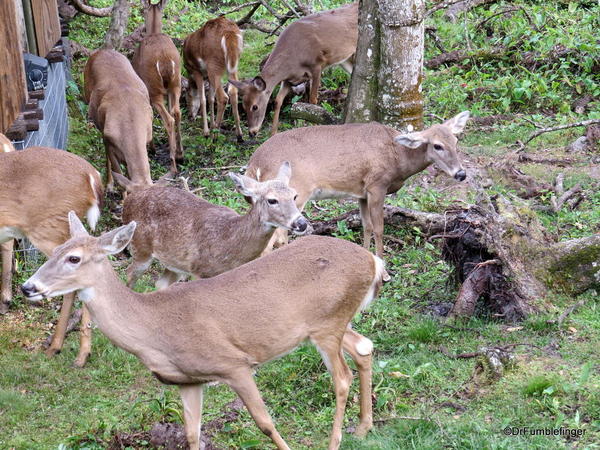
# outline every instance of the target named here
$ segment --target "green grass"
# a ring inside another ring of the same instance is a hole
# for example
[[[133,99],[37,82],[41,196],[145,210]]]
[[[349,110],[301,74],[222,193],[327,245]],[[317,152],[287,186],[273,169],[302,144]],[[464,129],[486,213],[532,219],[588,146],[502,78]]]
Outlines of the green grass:
[[[458,288],[450,282],[453,269],[442,259],[438,241],[429,242],[418,229],[385,227],[386,261],[393,278],[369,309],[355,320],[354,328],[372,339],[375,345],[373,369],[375,428],[363,441],[345,432],[342,449],[556,449],[600,447],[600,373],[599,369],[600,313],[595,292],[575,299],[552,294],[543,302],[547,309],[519,324],[506,324],[496,317],[481,315],[450,328],[436,314],[451,307]],[[176,388],[161,385],[134,357],[114,347],[102,334],[94,331],[92,358],[83,370],[70,367],[78,348],[77,335],[69,335],[62,353],[50,360],[40,348],[58,314],[55,307],[34,308],[17,295],[11,312],[0,320],[0,448],[32,449],[79,448],[105,448],[115,434],[149,429],[155,421],[181,421],[181,406]],[[477,64],[471,69],[446,69],[426,74],[427,111],[447,117],[467,108],[476,114],[519,113],[545,126],[576,119],[565,107],[577,93],[578,85],[593,93],[598,85],[588,74],[586,52],[579,60],[568,60],[563,67],[541,67],[543,74],[556,71],[560,86],[549,80],[546,93],[537,74],[515,70],[504,61]],[[305,345],[290,354],[259,369],[255,378],[277,427],[292,448],[326,448],[335,400],[329,375],[313,346]],[[223,166],[243,166],[258,144],[237,145],[230,131],[203,138],[199,123],[185,119],[183,126],[183,144],[186,151],[182,175],[210,201],[244,211],[248,206],[232,185]],[[527,29],[527,19],[519,12],[511,19],[502,15],[490,20],[495,31],[502,30],[506,46],[522,35],[525,50],[546,51],[557,42],[585,48],[596,44],[590,30],[594,12],[565,2],[531,2],[532,20],[562,29],[560,34],[550,28],[537,37]],[[576,209],[537,214],[545,227],[558,240],[590,235],[600,230],[600,199],[588,155],[569,155],[577,160],[568,169],[521,163],[518,167],[538,180],[551,183],[558,172],[565,170],[565,189],[580,182],[586,197]],[[484,166],[509,155],[516,140],[524,140],[535,128],[519,115],[512,120],[484,132],[469,129],[461,143],[464,154]],[[98,131],[85,120],[86,109],[80,98],[82,61],[76,61],[68,91],[71,117],[69,147],[104,173],[104,149]],[[463,200],[452,191],[424,185],[417,176],[395,195],[388,197],[387,204],[427,211],[440,211]],[[440,352],[440,345],[457,354],[476,351],[483,346],[525,344],[515,347],[516,363],[497,382],[474,373],[477,359],[451,359]],[[268,448],[269,440],[261,434],[245,410],[210,437],[219,448]],[[166,23],[165,31],[180,39],[215,15],[187,0],[171,0],[165,13],[168,18],[189,7],[180,20]],[[248,30],[240,68],[243,78],[256,75],[258,63],[267,53],[262,34]],[[583,131],[571,129],[540,136],[528,148],[533,153],[563,158],[562,147]],[[72,37],[91,49],[99,46],[108,20],[79,17],[72,25]],[[207,388],[203,422],[222,418],[235,396],[225,385]],[[584,437],[505,435],[502,431],[506,427],[585,429]],[[465,35],[462,21],[450,25],[435,15],[433,21],[448,49],[460,48]],[[313,220],[330,218],[357,207],[356,202],[321,201],[318,209],[308,205],[306,214]],[[498,6],[469,13],[469,35],[474,47],[493,45],[473,30],[473,25],[508,5],[498,1]],[[344,429],[355,426],[358,415],[357,382],[351,390]],[[324,74],[323,85],[331,89],[349,82],[346,74],[334,69]],[[581,297],[587,302],[573,312],[561,326],[548,322]],[[99,227],[101,232],[120,224],[112,215],[113,201],[107,202]],[[138,291],[151,290],[159,268],[155,265],[138,283]],[[339,224],[338,237],[361,243],[362,234]],[[496,179],[488,192],[510,194],[512,187]],[[162,144],[167,140],[160,121],[154,120],[154,141]],[[152,160],[152,177],[157,179],[168,169]],[[477,87],[486,88],[478,99],[468,95]],[[134,29],[141,20],[137,9],[129,28]],[[549,205],[549,195],[535,201],[542,206]],[[542,109],[558,114],[550,118],[538,112]],[[232,126],[230,112],[226,111],[226,125]],[[258,141],[268,138],[266,126]],[[428,57],[438,51],[428,45]],[[341,3],[324,1],[324,8]],[[121,274],[127,262],[118,261]],[[94,5],[108,4],[110,0],[99,0]],[[598,116],[592,107],[587,117]],[[576,61],[582,70],[573,72]],[[29,273],[19,274],[21,282]]]

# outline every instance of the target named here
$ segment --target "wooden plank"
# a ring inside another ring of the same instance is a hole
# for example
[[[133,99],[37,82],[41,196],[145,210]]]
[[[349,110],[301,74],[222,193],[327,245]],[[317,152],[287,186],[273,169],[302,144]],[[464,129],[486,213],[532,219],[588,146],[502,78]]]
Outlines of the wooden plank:
[[[0,132],[4,133],[18,116],[21,109],[26,100],[27,95],[22,50],[19,44],[19,31],[17,25],[17,19],[14,1],[6,1],[2,0],[0,6],[0,54]]]
[[[60,38],[61,34],[61,28],[59,20],[58,11],[57,0],[31,0],[31,3],[36,31],[37,44],[39,56],[45,57],[55,45]]]

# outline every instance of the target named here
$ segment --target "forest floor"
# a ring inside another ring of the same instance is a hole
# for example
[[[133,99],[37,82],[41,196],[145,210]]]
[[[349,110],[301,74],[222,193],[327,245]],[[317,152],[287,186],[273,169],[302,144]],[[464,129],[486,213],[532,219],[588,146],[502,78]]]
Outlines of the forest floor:
[[[419,229],[385,227],[386,262],[393,277],[367,311],[354,320],[355,328],[373,340],[375,347],[373,370],[375,429],[364,439],[355,439],[351,433],[358,417],[357,381],[353,385],[347,409],[342,448],[349,449],[488,449],[600,449],[600,307],[596,291],[573,298],[553,292],[544,301],[544,310],[519,323],[508,323],[488,313],[483,303],[473,318],[462,323],[447,323],[444,319],[456,296],[457,285],[436,241],[429,242]],[[176,388],[161,385],[135,357],[114,347],[97,329],[93,334],[93,352],[85,369],[71,367],[78,349],[78,333],[70,333],[62,353],[50,360],[43,354],[43,345],[58,315],[59,300],[48,301],[43,307],[30,306],[17,292],[9,313],[0,319],[0,448],[32,449],[73,448],[142,448],[181,443],[182,408]],[[600,153],[592,151],[566,152],[565,147],[583,133],[583,127],[544,134],[531,142],[525,150],[530,160],[519,159],[514,142],[525,140],[535,129],[530,120],[550,122],[555,116],[535,116],[514,112],[506,121],[489,125],[468,125],[460,144],[467,167],[485,167],[491,175],[487,191],[517,198],[522,187],[502,169],[508,163],[542,190],[527,201],[556,241],[600,233]],[[256,381],[280,433],[292,448],[326,448],[334,409],[334,395],[330,378],[315,348],[306,344],[294,352],[257,370]],[[256,147],[268,137],[266,125],[256,141],[236,145],[229,109],[224,130],[203,138],[199,121],[183,120],[183,144],[186,152],[181,174],[202,198],[243,212],[248,206],[225,174],[244,165]],[[269,439],[263,436],[231,390],[221,385],[206,389],[203,426],[207,448],[270,448]],[[388,197],[387,204],[419,210],[441,212],[453,205],[474,200],[461,184],[432,169],[413,177],[401,191]],[[70,130],[69,150],[85,157],[104,174],[104,149],[98,132],[87,120],[80,94],[82,59],[73,64],[74,81],[69,84]],[[478,358],[450,357],[494,346],[509,348],[514,360],[499,379],[490,378]],[[557,213],[550,211],[553,181],[562,172],[565,190],[580,183],[582,195],[577,204],[567,204]],[[331,218],[356,207],[354,202],[323,201],[306,209],[310,221]],[[167,171],[164,128],[155,116],[154,130],[157,153],[150,158],[154,180]],[[241,66],[244,76],[255,73],[254,63],[265,55],[257,32],[246,33],[248,57]],[[99,233],[120,224],[118,198],[110,198],[103,212]],[[161,268],[155,264],[137,284],[137,291],[151,291]],[[324,89],[335,89],[348,81],[343,72],[334,69],[324,77]],[[17,282],[26,279],[37,267],[20,258]],[[361,235],[339,223],[337,236],[360,243]],[[552,321],[578,301],[583,302],[561,324]],[[177,36],[185,35],[193,25],[185,22],[173,24]],[[122,275],[129,262],[123,255],[112,262]],[[307,125],[285,122],[282,128]],[[89,21],[80,26],[92,33]],[[98,42],[84,42],[91,48]]]

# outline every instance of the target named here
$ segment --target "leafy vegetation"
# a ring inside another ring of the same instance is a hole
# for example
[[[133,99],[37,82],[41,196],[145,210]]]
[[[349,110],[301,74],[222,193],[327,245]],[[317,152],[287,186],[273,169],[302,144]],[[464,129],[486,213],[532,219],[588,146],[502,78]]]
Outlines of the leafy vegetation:
[[[485,313],[457,326],[448,326],[439,318],[451,307],[457,288],[449,282],[452,268],[444,261],[436,241],[429,242],[418,229],[386,227],[386,262],[393,277],[367,312],[356,319],[355,328],[375,342],[373,387],[376,428],[362,441],[345,432],[343,449],[448,448],[497,449],[600,448],[600,372],[598,367],[600,328],[597,293],[587,293],[577,299],[554,295],[546,300],[546,310],[520,324],[507,324]],[[429,20],[445,49],[484,53],[503,46],[500,57],[475,57],[451,66],[427,71],[424,86],[428,113],[446,117],[468,108],[476,115],[512,114],[502,126],[468,130],[461,146],[466,156],[484,166],[504,157],[516,140],[523,140],[533,128],[522,116],[542,125],[599,117],[598,43],[597,34],[600,7],[594,2],[499,1],[487,8],[473,9],[455,23],[445,21],[440,10]],[[62,354],[48,360],[40,348],[58,314],[56,301],[40,309],[29,305],[17,295],[10,313],[0,321],[0,448],[69,448],[92,449],[109,447],[119,434],[149,429],[155,421],[181,422],[181,407],[176,388],[160,385],[135,357],[115,348],[102,334],[94,331],[92,358],[83,370],[70,368],[78,348],[77,335],[69,335]],[[326,448],[334,407],[331,380],[316,350],[308,345],[258,370],[256,380],[280,433],[293,448]],[[199,122],[183,121],[183,144],[186,152],[182,175],[208,200],[243,211],[247,203],[233,188],[223,166],[244,166],[257,144],[236,145],[228,110],[225,131],[203,138]],[[551,182],[559,171],[565,172],[565,189],[580,182],[585,196],[576,209],[564,208],[558,213],[538,212],[538,217],[558,241],[600,232],[600,199],[597,168],[590,154],[570,155],[576,161],[567,168],[525,162],[519,167],[537,180]],[[264,448],[270,445],[244,408],[232,419],[229,406],[236,396],[223,385],[206,389],[203,422],[222,425],[206,429],[217,448]],[[86,107],[82,102],[82,61],[76,61],[67,93],[71,115],[69,149],[104,171],[104,149],[98,131],[86,121]],[[458,201],[455,193],[417,176],[387,203],[425,211],[440,211]],[[439,350],[441,344],[452,354],[473,352],[484,346],[515,344],[516,365],[495,382],[475,372],[475,359],[450,358]],[[170,0],[166,12],[165,32],[181,39],[213,16],[212,6],[186,0]],[[269,52],[264,34],[251,29],[245,33],[245,48],[240,66],[242,77],[255,76],[259,61]],[[90,48],[98,47],[109,20],[79,16],[71,24],[71,38]],[[533,153],[562,158],[564,145],[581,134],[581,129],[570,129],[538,137],[530,146]],[[352,202],[323,201],[306,211],[311,220],[330,218],[357,206]],[[507,427],[583,429],[583,436],[507,435],[502,431]],[[343,72],[327,71],[322,83],[325,89],[343,88],[350,81]],[[357,386],[354,382],[346,415],[346,426],[349,431],[358,419]],[[118,224],[114,198],[103,211],[100,232]],[[593,98],[587,113],[575,116],[572,101],[588,92]],[[548,322],[576,300],[586,301],[561,324]],[[152,269],[137,283],[139,291],[151,291],[158,272]],[[339,222],[337,236],[361,243],[361,235]],[[511,195],[515,189],[501,180],[495,180],[489,191]],[[167,138],[158,118],[154,124],[155,142],[164,147]],[[151,163],[155,180],[168,169],[154,156]],[[20,261],[20,282],[37,268]],[[561,45],[574,51],[555,59],[553,50]],[[427,60],[441,52],[427,39]],[[132,15],[129,32],[142,22],[138,10]],[[535,52],[535,68],[525,61],[525,52]],[[114,263],[122,273],[128,262],[124,256]],[[322,1],[317,5],[332,8],[342,1]],[[535,201],[548,207],[550,192]],[[240,2],[221,2],[223,11]],[[136,447],[150,447],[148,440],[138,440]],[[110,0],[96,0],[98,6],[110,4]],[[260,142],[267,138],[267,130],[261,131]]]

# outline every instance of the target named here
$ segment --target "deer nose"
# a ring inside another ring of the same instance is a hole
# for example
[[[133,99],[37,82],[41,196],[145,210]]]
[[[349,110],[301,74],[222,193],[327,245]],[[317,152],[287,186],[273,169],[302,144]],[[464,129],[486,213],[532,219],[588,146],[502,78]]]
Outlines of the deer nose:
[[[257,134],[257,132],[255,131],[249,131],[249,134],[250,138],[254,138]]]
[[[301,234],[305,233],[308,228],[309,223],[308,222],[305,218],[301,216],[292,224],[292,229],[295,233],[300,234]]]
[[[32,297],[36,295],[37,294],[37,290],[36,285],[32,283],[27,282],[22,285],[21,286],[21,290],[25,297]]]
[[[462,181],[466,179],[466,173],[465,171],[461,169],[454,175],[454,178],[459,181]]]

